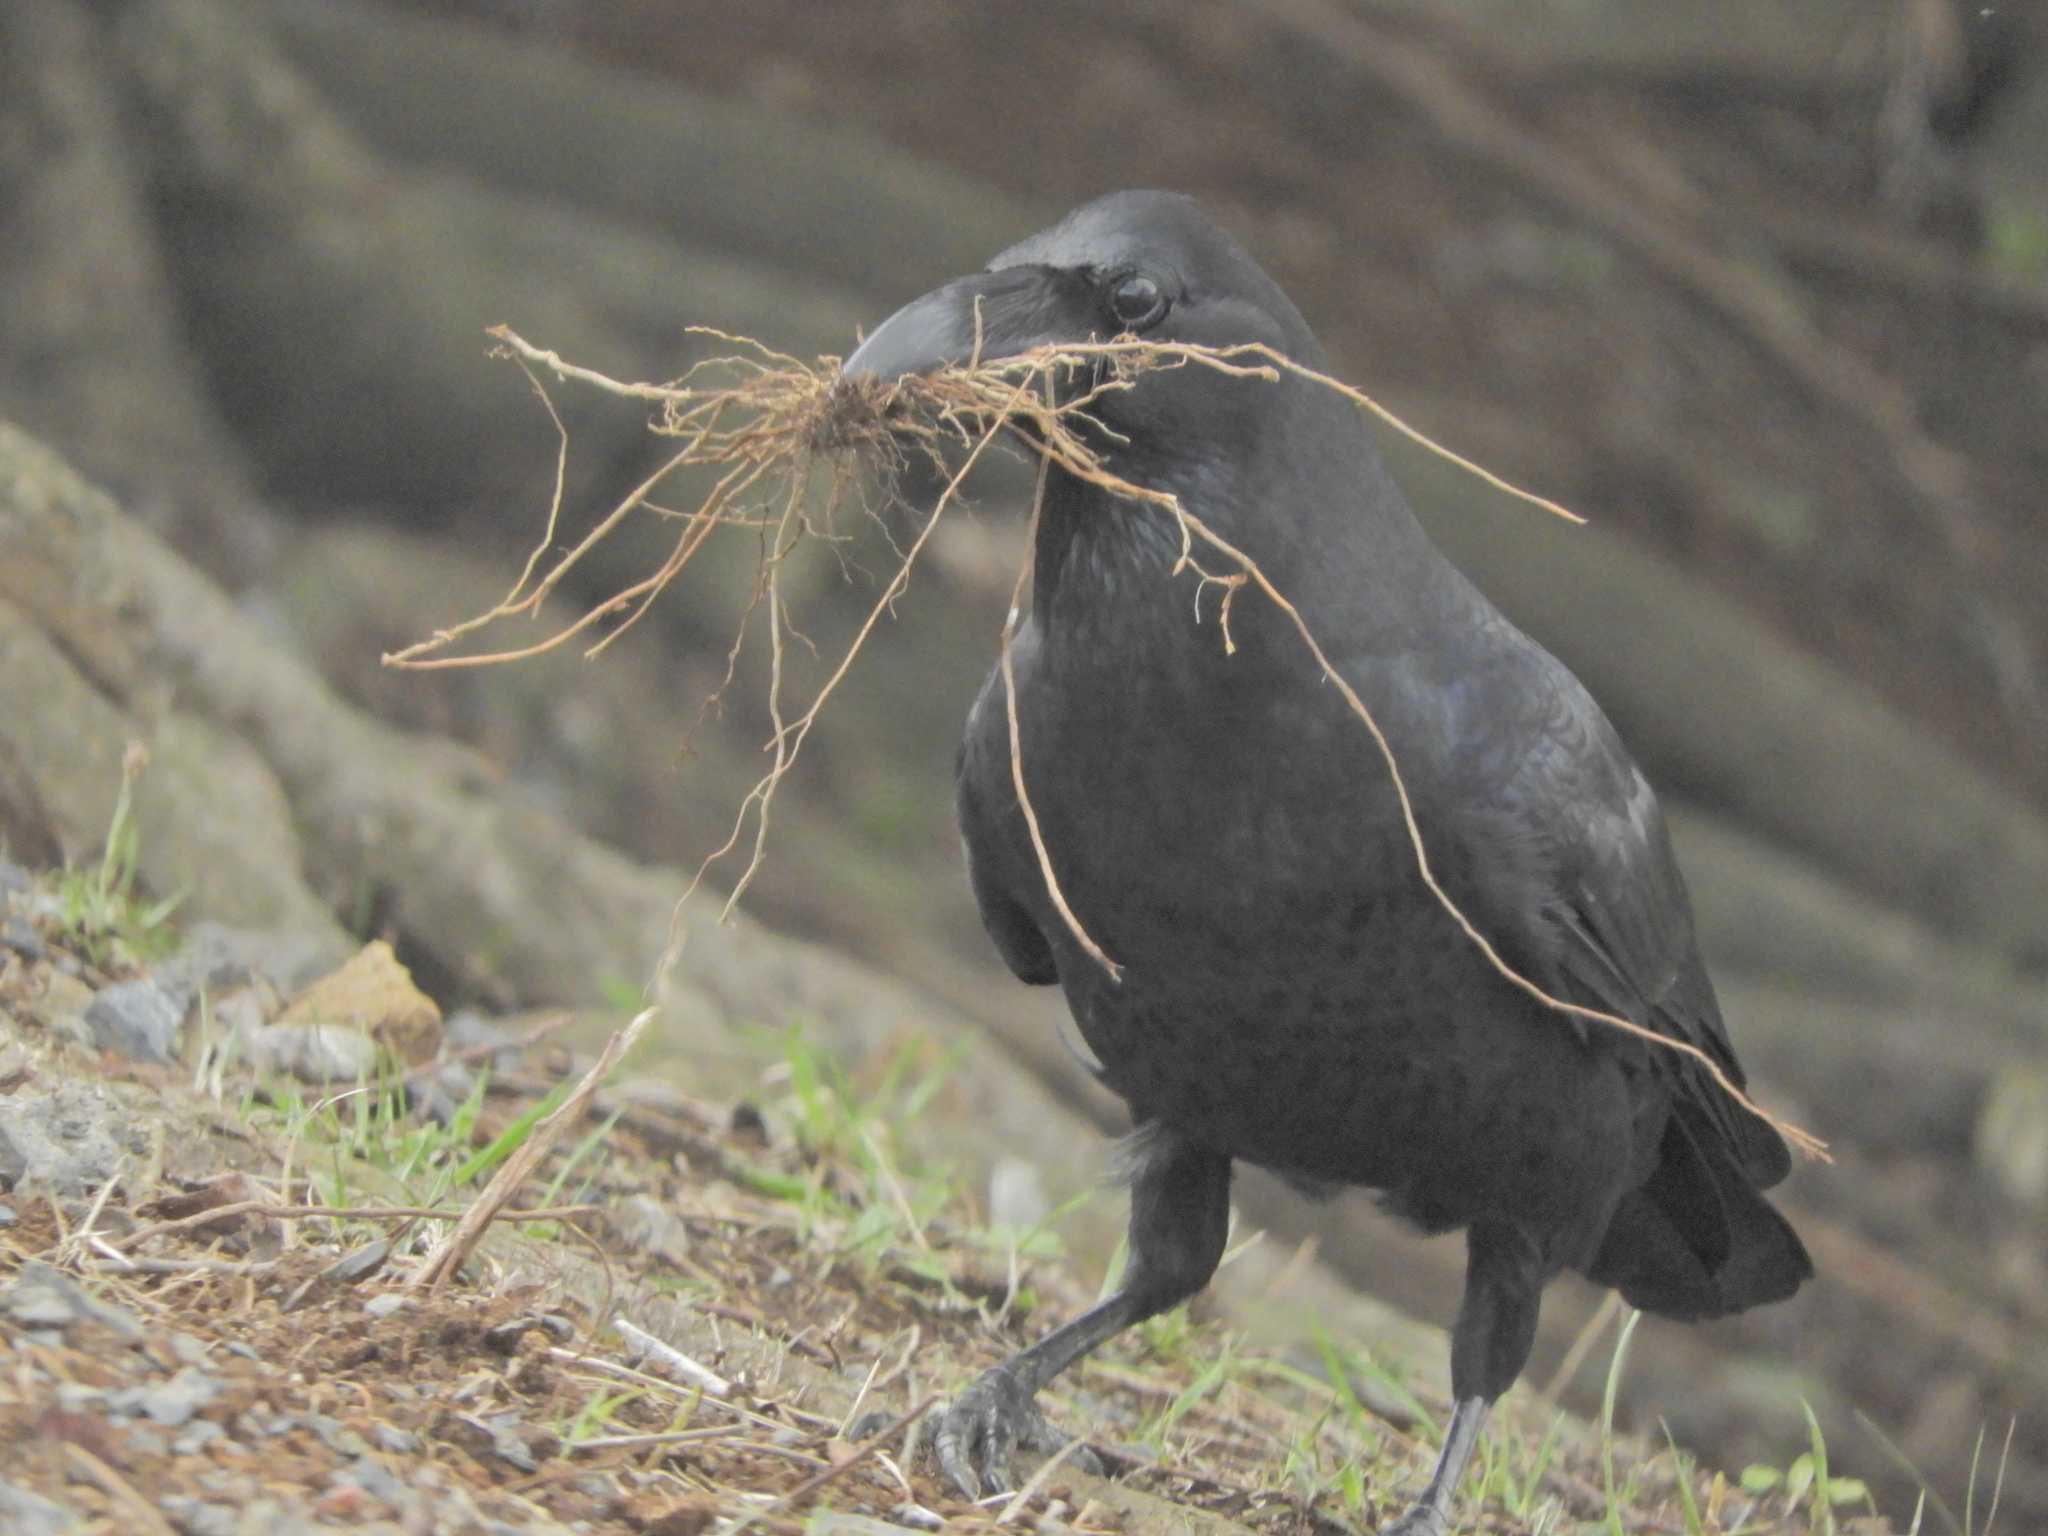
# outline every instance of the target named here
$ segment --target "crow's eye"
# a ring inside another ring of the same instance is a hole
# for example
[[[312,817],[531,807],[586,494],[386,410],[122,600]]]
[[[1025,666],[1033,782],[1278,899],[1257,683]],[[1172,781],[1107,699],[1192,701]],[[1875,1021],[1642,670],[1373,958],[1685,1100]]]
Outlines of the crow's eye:
[[[1120,326],[1132,332],[1140,332],[1157,323],[1166,313],[1170,303],[1165,291],[1155,279],[1141,272],[1127,272],[1113,279],[1107,288],[1108,307]]]

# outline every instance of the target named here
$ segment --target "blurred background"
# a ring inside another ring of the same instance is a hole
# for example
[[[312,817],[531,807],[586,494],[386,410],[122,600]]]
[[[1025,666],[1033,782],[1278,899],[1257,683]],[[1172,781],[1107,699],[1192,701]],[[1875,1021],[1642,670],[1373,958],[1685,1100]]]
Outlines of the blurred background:
[[[540,526],[558,443],[524,378],[484,354],[491,323],[621,378],[672,378],[705,348],[685,327],[712,324],[802,355],[848,351],[860,327],[1103,190],[1156,184],[1199,196],[1292,294],[1349,379],[1460,451],[1590,517],[1574,532],[1392,442],[1395,470],[1452,557],[1598,694],[1666,797],[1733,1032],[1767,1103],[1832,1140],[1836,1164],[1798,1169],[1784,1199],[1821,1272],[1794,1303],[1706,1329],[1644,1326],[1623,1407],[1729,1467],[1803,1444],[1802,1396],[1827,1425],[1832,1458],[1907,1511],[1920,1480],[1959,1511],[1980,1433],[1994,1450],[2017,1420],[2003,1494],[2016,1530],[2048,1525],[2048,527],[2048,15],[2036,6],[1920,0],[1142,0],[1113,7],[618,0],[9,0],[0,26],[0,414],[68,459],[228,593],[268,646],[309,659],[336,693],[391,724],[464,742],[518,815],[563,820],[644,865],[693,868],[729,831],[766,726],[750,652],[720,711],[700,720],[745,607],[750,550],[733,548],[604,660],[427,676],[383,670],[378,656],[501,596]],[[1022,537],[1014,476],[993,475],[972,514],[951,520],[785,787],[750,916],[908,983],[902,1028],[970,1033],[1078,1118],[1121,1127],[1056,1043],[1057,1000],[1012,986],[978,928],[951,830],[952,744],[992,655]],[[457,939],[407,883],[319,857],[316,823],[374,844],[343,796],[310,809],[280,769],[307,842],[305,881],[344,927],[386,934],[443,997],[502,1005],[597,998],[643,977],[616,957],[525,965],[521,924],[571,923],[543,905]],[[1253,1178],[1240,1205],[1361,1289],[1439,1325],[1463,1250],[1395,1231],[1358,1199],[1313,1211]],[[105,815],[74,817],[46,746],[52,695],[0,665],[0,836],[20,859],[79,851]],[[567,388],[568,517],[585,526],[653,462],[643,414]],[[798,577],[819,682],[889,569],[860,544]],[[1599,1297],[1556,1288],[1532,1379],[1552,1373]],[[667,542],[658,526],[603,553],[581,591],[594,599]],[[967,1165],[986,1167],[1005,1132],[984,1117],[959,1128]],[[1597,1404],[1605,1347],[1568,1380],[1567,1402]],[[716,1044],[678,1032],[664,1046],[684,1073]]]

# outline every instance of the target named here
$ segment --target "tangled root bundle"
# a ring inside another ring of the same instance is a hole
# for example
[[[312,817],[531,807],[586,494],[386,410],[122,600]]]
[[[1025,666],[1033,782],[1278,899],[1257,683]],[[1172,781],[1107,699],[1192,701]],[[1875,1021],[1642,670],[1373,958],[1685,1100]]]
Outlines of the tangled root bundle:
[[[1181,537],[1175,576],[1187,570],[1221,589],[1221,640],[1231,650],[1231,603],[1248,590],[1276,606],[1368,735],[1398,796],[1419,877],[1469,940],[1507,981],[1555,1011],[1633,1035],[1691,1058],[1735,1101],[1807,1155],[1826,1159],[1825,1142],[1759,1108],[1703,1051],[1617,1015],[1557,998],[1510,966],[1440,885],[1393,748],[1353,687],[1332,664],[1302,614],[1247,555],[1167,492],[1128,481],[1108,467],[1083,430],[1104,394],[1130,388],[1146,371],[1193,367],[1270,382],[1289,372],[1327,387],[1498,489],[1577,523],[1575,513],[1505,482],[1421,435],[1359,391],[1258,344],[1219,348],[1131,339],[1051,346],[889,381],[843,375],[834,357],[809,364],[743,337],[697,328],[732,349],[665,385],[620,382],[575,365],[501,327],[490,333],[523,369],[558,431],[559,451],[545,529],[507,596],[493,608],[384,658],[386,665],[418,669],[493,665],[534,657],[595,633],[584,654],[595,657],[637,623],[720,529],[744,529],[759,542],[760,558],[720,689],[731,682],[750,621],[765,609],[769,664],[770,765],[743,798],[726,841],[704,858],[690,886],[745,844],[748,856],[725,904],[729,913],[761,866],[775,793],[876,625],[906,589],[912,570],[967,477],[993,443],[1014,437],[1040,460],[1033,524],[1051,467],[1170,514]],[[785,652],[793,635],[783,589],[785,563],[805,541],[832,537],[853,504],[872,517],[857,490],[873,467],[895,470],[920,455],[945,477],[943,485],[845,649],[800,710],[786,696]],[[652,431],[676,445],[663,462],[579,539],[556,554],[569,440],[542,373],[656,407]],[[532,643],[493,651],[460,648],[503,619],[538,617],[543,603],[588,553],[636,513],[668,520],[677,531],[658,566]],[[1049,896],[1080,947],[1114,978],[1121,973],[1067,904],[1038,825],[1023,772],[1011,647],[1031,569],[1027,550],[1002,631],[1000,663],[1006,694],[1013,777]],[[693,466],[717,475],[693,509],[673,508],[658,499],[670,477]]]

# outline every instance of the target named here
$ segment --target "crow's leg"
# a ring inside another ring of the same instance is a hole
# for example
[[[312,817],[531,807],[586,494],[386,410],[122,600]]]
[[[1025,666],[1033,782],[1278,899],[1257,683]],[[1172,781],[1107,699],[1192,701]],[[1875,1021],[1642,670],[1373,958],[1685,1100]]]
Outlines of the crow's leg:
[[[1066,1367],[1119,1332],[1192,1296],[1208,1282],[1221,1258],[1227,1229],[1230,1160],[1164,1131],[1145,1140],[1132,1184],[1127,1265],[1121,1288],[1107,1300],[981,1376],[940,1413],[934,1440],[938,1458],[946,1477],[968,1498],[1007,1489],[1010,1454],[1018,1446],[1050,1452],[1067,1442],[1033,1402],[1036,1392]]]
[[[1465,1291],[1452,1336],[1452,1383],[1454,1407],[1436,1466],[1416,1506],[1382,1532],[1382,1536],[1447,1536],[1451,1503],[1493,1402],[1514,1382],[1526,1362],[1534,1340],[1545,1270],[1536,1246],[1515,1227],[1491,1221],[1474,1224],[1468,1231],[1468,1263]]]

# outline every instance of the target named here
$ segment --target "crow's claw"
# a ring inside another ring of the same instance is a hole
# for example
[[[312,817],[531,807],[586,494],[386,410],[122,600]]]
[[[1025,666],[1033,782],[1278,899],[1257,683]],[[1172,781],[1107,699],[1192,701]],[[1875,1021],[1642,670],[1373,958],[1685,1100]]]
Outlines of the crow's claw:
[[[940,1411],[934,1441],[939,1466],[949,1482],[968,1499],[1008,1491],[1011,1454],[1017,1449],[1050,1454],[1068,1445],[1072,1438],[1051,1424],[1017,1376],[1000,1365],[986,1372]],[[1068,1459],[1082,1470],[1100,1472],[1100,1462],[1083,1446]]]

